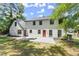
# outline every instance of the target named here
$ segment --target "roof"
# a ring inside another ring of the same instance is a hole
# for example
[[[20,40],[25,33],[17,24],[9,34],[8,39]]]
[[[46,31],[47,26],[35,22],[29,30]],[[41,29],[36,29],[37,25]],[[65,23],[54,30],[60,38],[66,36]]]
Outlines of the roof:
[[[32,21],[36,21],[47,20],[51,18],[48,17],[36,17],[38,18],[29,19],[24,22]]]

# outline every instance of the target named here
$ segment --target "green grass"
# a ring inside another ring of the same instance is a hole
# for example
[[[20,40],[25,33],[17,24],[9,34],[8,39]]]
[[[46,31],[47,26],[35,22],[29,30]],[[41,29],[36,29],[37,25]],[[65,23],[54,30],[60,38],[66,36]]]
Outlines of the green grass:
[[[79,48],[79,39],[72,39],[71,41],[63,40],[62,41],[63,45],[67,45],[71,47]]]
[[[79,39],[73,39],[74,45],[73,43],[74,47],[79,48]]]
[[[44,43],[40,43],[36,42],[38,43],[31,42],[28,40],[16,40],[9,37],[0,37],[0,55],[8,55],[19,56],[17,55],[22,56],[52,56],[63,55],[63,56],[67,55],[71,55],[71,54],[67,52],[64,48],[64,47],[56,45]]]
[[[10,38],[8,37],[0,37],[0,44],[2,44],[6,42],[10,41]]]

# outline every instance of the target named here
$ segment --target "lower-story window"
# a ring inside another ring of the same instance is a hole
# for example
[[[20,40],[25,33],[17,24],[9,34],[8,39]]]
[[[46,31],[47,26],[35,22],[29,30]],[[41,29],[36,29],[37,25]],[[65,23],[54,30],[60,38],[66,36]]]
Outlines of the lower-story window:
[[[18,30],[18,34],[21,34],[23,32],[20,30]]]
[[[30,30],[30,33],[32,33],[32,30]]]
[[[38,34],[41,34],[41,30],[38,30]]]
[[[58,30],[58,37],[61,37],[62,35],[62,30]]]
[[[49,30],[49,37],[52,37],[52,30]]]

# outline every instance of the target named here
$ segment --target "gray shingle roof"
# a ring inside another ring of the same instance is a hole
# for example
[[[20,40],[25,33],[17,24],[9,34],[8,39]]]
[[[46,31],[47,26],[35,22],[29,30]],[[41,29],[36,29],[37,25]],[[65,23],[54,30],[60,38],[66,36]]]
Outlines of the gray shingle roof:
[[[36,17],[38,18],[29,19],[24,22],[32,21],[36,21],[45,20],[51,19],[48,17]]]

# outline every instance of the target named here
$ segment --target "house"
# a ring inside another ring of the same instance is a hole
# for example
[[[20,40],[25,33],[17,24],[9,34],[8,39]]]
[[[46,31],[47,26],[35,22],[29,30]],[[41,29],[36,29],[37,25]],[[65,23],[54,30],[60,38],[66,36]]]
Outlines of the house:
[[[50,37],[55,38],[62,37],[65,33],[63,29],[59,29],[58,27],[58,23],[59,24],[63,21],[55,20],[51,20],[50,18],[46,17],[39,17],[41,18],[37,18],[30,20],[25,20],[27,21],[19,20],[19,19],[14,21],[11,27],[10,28],[10,35],[13,36],[21,36],[35,38],[46,37]]]

